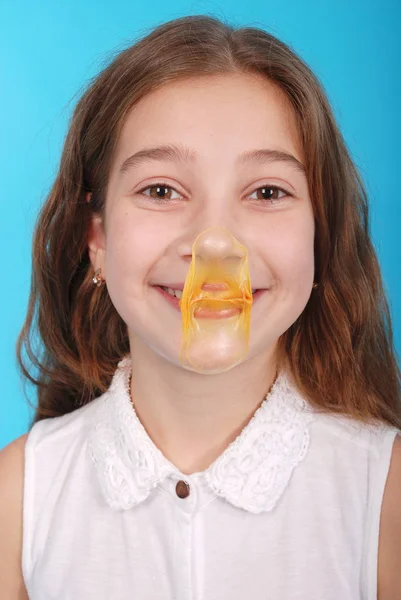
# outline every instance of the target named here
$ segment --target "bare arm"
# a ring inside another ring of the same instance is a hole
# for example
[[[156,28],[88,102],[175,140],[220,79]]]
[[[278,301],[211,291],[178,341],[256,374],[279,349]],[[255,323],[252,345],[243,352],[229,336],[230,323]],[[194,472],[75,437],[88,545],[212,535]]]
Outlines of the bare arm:
[[[401,599],[401,438],[399,435],[395,438],[390,467],[385,489],[381,513],[379,543],[378,574],[378,600],[390,600]]]
[[[24,452],[27,433],[12,442],[0,451],[0,583],[0,600],[29,600],[24,583],[22,572],[22,517],[24,470]]]

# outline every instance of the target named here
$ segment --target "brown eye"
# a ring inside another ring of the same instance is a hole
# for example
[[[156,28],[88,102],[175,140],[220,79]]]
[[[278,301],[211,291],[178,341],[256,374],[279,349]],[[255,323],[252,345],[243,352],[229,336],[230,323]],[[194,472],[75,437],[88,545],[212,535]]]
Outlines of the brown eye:
[[[138,193],[154,200],[158,203],[169,202],[167,201],[177,199],[172,197],[172,193],[177,193],[179,198],[180,196],[176,190],[170,186],[166,185],[163,183],[156,183],[141,190],[140,189]],[[149,189],[149,193],[144,193],[148,191]]]
[[[270,200],[273,199],[278,199],[278,196],[279,192],[278,188],[268,187],[262,187],[257,190],[261,197],[260,199]]]
[[[152,186],[149,188],[151,191],[150,196],[157,199],[163,199],[169,197],[169,190],[171,190],[172,189],[166,186]]]
[[[257,193],[257,200],[259,200],[267,202],[271,202],[278,201],[282,199],[287,196],[292,196],[287,191],[282,188],[275,186],[270,185],[266,185],[258,188],[253,193]],[[279,196],[280,191],[284,195]]]

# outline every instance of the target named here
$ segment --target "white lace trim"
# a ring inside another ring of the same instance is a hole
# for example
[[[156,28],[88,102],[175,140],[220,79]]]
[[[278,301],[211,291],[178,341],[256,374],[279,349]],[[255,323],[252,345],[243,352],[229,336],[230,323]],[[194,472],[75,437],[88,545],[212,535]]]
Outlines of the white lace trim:
[[[302,398],[286,373],[280,372],[272,388],[249,422],[238,436],[203,474],[212,491],[235,506],[256,513],[272,510],[277,504],[288,484],[294,469],[306,455],[310,440],[310,425],[314,418],[314,414],[308,403]],[[148,435],[137,415],[130,398],[129,383],[131,360],[129,356],[120,361],[108,392],[103,395],[98,417],[91,431],[88,444],[91,457],[94,463],[103,496],[110,507],[117,510],[128,509],[146,499],[154,488],[168,476],[175,473],[179,478],[186,478],[158,449]]]

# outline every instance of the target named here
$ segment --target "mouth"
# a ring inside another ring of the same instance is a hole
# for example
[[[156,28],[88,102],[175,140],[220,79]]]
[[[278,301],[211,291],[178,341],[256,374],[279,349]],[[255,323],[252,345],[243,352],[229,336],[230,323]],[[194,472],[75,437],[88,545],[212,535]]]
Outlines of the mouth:
[[[182,296],[182,290],[174,290],[165,286],[155,285],[154,287],[170,305],[177,309],[181,313],[179,302]],[[197,310],[197,317],[212,318],[225,318],[237,315],[241,312],[241,309],[235,308],[226,308],[226,309],[215,311],[217,310],[211,311],[207,309]],[[252,291],[253,303],[261,297],[264,293],[268,291],[267,289],[256,289]]]

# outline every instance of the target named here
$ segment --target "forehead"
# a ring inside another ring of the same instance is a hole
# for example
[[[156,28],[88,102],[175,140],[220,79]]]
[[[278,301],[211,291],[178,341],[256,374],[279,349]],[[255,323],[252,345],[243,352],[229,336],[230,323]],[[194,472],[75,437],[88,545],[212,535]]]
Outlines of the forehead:
[[[123,126],[117,148],[117,155],[120,159],[145,146],[167,143],[180,143],[197,149],[200,155],[207,152],[209,157],[215,152],[220,157],[222,152],[228,159],[250,148],[263,147],[267,145],[289,151],[302,161],[302,151],[299,138],[296,115],[285,93],[276,85],[263,76],[256,74],[229,74],[225,75],[198,76],[167,83],[142,98],[130,111]]]

